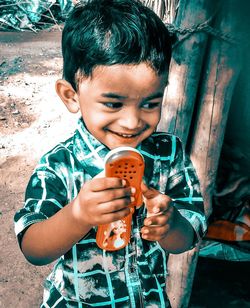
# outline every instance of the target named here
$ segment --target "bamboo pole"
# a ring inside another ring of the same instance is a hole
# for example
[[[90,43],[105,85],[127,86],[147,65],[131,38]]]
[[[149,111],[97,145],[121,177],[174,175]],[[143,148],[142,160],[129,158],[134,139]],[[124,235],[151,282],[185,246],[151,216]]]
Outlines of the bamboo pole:
[[[193,135],[191,147],[191,158],[197,170],[205,197],[206,214],[211,213],[211,204],[212,184],[214,184],[228,111],[234,86],[238,73],[238,54],[235,48],[226,42],[214,39],[211,46],[207,63],[206,75],[202,89],[196,129]],[[165,95],[160,130],[171,132],[179,136],[186,145],[193,113],[194,105],[197,95],[197,88],[200,82],[201,71],[207,40],[207,35],[203,33],[195,33],[174,50],[170,71],[169,82]],[[167,282],[167,291],[172,307],[188,307],[198,255],[198,248],[183,254],[169,256],[168,266],[169,276]],[[176,24],[185,27],[189,27],[193,24],[201,23],[212,15],[211,1],[181,1]],[[222,18],[218,25],[222,31],[232,31],[235,26],[233,15],[234,11],[230,4],[220,12]],[[233,2],[229,0],[227,4]]]

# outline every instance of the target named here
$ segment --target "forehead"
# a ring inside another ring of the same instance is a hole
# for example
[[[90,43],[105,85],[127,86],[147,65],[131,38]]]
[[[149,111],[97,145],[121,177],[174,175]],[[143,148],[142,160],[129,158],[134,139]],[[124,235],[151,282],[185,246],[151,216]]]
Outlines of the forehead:
[[[79,85],[79,90],[84,89],[93,90],[97,92],[111,92],[132,96],[150,95],[155,92],[163,91],[167,83],[167,72],[159,75],[146,63],[141,63],[137,65],[126,65],[98,66],[92,72],[91,76],[82,78]]]

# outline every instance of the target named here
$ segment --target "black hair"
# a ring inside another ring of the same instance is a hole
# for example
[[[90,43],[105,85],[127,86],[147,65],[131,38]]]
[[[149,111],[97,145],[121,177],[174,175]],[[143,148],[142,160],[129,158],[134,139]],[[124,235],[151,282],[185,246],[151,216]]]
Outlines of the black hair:
[[[79,3],[75,6],[67,19],[64,27],[62,36],[63,70],[63,78],[69,82],[75,90],[77,90],[79,78],[82,76],[89,77],[96,66],[101,65],[128,64],[138,64],[142,62],[147,62],[159,75],[164,72],[168,71],[171,55],[171,39],[166,27],[160,18],[150,9],[145,6],[138,0],[90,0],[83,3]]]

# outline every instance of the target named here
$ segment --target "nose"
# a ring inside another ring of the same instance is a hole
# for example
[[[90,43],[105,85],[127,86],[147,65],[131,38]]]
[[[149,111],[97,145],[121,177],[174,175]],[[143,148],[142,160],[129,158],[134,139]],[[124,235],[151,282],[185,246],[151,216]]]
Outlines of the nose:
[[[139,110],[136,108],[127,108],[127,109],[122,111],[119,120],[119,125],[123,128],[127,130],[133,130],[137,129],[142,126],[141,125],[142,122],[140,110]]]

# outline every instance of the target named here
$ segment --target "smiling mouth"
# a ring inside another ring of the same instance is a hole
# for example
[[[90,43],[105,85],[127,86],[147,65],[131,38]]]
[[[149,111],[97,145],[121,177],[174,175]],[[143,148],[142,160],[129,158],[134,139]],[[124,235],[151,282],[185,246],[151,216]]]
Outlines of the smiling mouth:
[[[135,138],[139,136],[141,133],[140,131],[140,133],[132,134],[119,133],[112,131],[108,131],[115,135],[122,138],[129,139]]]

